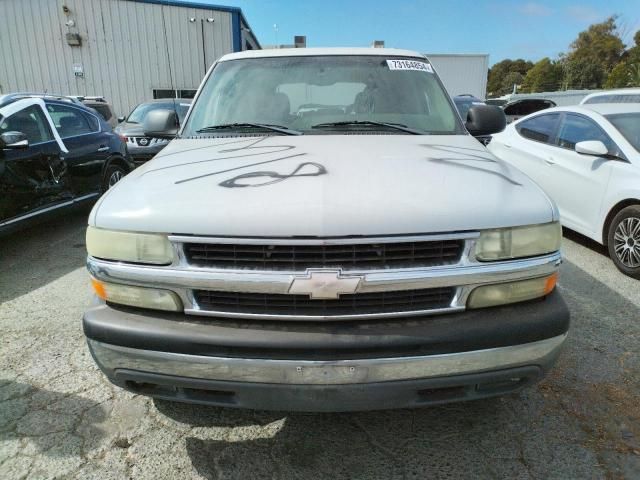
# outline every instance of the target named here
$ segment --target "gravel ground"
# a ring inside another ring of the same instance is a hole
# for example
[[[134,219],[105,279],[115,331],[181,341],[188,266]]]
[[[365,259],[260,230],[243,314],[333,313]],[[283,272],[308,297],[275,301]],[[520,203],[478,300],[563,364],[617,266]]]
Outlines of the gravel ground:
[[[566,260],[562,268],[560,287],[570,307],[573,321],[567,346],[551,376],[532,388],[505,397],[424,409],[344,414],[287,414],[200,407],[146,399],[110,386],[96,368],[85,345],[79,319],[91,296],[84,265],[84,226],[86,213],[81,212],[0,240],[0,478],[156,479],[173,478],[223,479],[292,478],[366,479],[485,478],[549,479],[640,478],[640,282],[620,275],[598,246],[572,233],[564,240]]]

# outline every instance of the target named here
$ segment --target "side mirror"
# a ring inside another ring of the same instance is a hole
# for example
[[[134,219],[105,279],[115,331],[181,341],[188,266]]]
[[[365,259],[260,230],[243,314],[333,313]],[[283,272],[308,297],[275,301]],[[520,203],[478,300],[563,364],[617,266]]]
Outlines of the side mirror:
[[[21,132],[15,131],[11,131],[0,134],[0,148],[5,149],[25,149],[29,147],[29,143],[25,134]]]
[[[117,117],[117,122],[120,123],[121,123],[125,121],[125,117],[124,116],[121,116]]]
[[[467,114],[467,120],[465,125],[470,134],[474,136],[483,136],[501,132],[506,126],[506,117],[504,112],[500,107],[493,105],[472,105]]]
[[[143,125],[144,135],[153,138],[161,138],[172,139],[177,135],[178,129],[178,119],[175,110],[163,109],[159,109],[157,110],[153,110],[146,115]]]
[[[575,144],[575,151],[580,154],[602,157],[609,155],[609,151],[603,142],[598,140],[593,140],[589,141],[582,141]]]

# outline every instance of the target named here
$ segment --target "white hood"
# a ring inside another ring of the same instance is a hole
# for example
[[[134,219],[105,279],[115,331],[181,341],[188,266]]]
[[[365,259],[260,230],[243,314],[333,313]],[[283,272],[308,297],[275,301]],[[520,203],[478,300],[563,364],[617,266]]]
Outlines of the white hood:
[[[556,214],[552,203],[539,188],[519,171],[498,160],[471,136],[375,135],[305,135],[174,140],[155,158],[123,179],[99,201],[90,216],[90,224],[103,228],[147,232],[244,237],[337,236],[436,233],[551,222]]]

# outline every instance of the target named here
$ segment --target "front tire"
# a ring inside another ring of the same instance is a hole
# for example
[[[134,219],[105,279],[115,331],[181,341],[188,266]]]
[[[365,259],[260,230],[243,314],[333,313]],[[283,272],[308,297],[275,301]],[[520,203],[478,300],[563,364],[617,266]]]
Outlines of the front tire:
[[[102,189],[104,193],[111,188],[123,178],[127,173],[126,169],[120,165],[115,164],[108,167],[105,172]]]
[[[622,209],[613,219],[610,225],[607,238],[609,254],[614,263],[619,270],[625,274],[634,278],[640,279],[640,205],[634,205]]]

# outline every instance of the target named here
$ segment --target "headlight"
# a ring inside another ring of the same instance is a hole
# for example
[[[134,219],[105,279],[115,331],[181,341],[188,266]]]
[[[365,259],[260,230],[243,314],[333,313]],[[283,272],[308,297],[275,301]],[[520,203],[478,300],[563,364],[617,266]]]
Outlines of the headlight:
[[[171,244],[166,236],[157,234],[135,233],[100,229],[91,226],[87,228],[86,241],[88,254],[93,257],[109,260],[149,264],[170,264],[173,260],[173,250]]]
[[[478,287],[472,291],[467,303],[467,308],[480,308],[526,301],[545,296],[552,292],[557,282],[558,274],[555,273],[549,276],[512,282],[482,286]]]
[[[103,282],[92,278],[92,286],[97,296],[106,301],[126,305],[159,310],[174,311],[178,311],[182,310],[182,303],[175,293],[167,290],[158,289],[125,285]]]
[[[476,243],[475,252],[476,259],[480,261],[492,261],[541,255],[554,252],[560,249],[562,230],[559,222],[544,224],[482,231]]]

